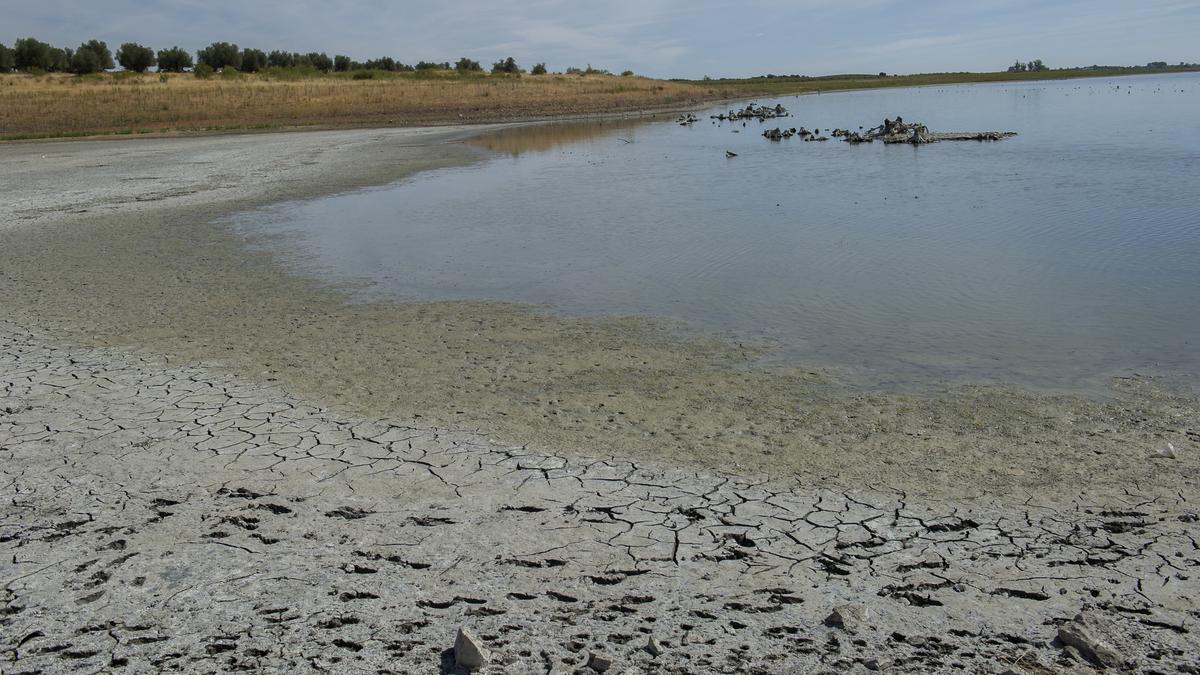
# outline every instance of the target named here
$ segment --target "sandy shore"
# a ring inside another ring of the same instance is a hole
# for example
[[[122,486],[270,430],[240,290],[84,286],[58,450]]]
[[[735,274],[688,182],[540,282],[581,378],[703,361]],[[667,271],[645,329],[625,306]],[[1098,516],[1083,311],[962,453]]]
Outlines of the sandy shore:
[[[959,387],[933,397],[852,391],[819,371],[749,368],[756,351],[714,341],[682,340],[650,320],[565,320],[520,307],[479,303],[347,303],[343,292],[289,275],[220,221],[234,210],[402,179],[413,171],[472,162],[482,151],[459,143],[471,130],[441,129],[18,145],[0,148],[0,190],[17,198],[0,203],[0,299],[0,481],[7,497],[0,511],[0,660],[6,672],[129,669],[439,672],[451,666],[455,630],[469,625],[492,652],[494,672],[568,672],[612,658],[612,671],[663,672],[858,670],[1044,672],[1107,666],[1171,672],[1194,662],[1198,609],[1196,510],[1200,405],[1145,378],[1115,381],[1104,399],[1051,396],[993,387]],[[824,625],[841,605],[846,626]]]

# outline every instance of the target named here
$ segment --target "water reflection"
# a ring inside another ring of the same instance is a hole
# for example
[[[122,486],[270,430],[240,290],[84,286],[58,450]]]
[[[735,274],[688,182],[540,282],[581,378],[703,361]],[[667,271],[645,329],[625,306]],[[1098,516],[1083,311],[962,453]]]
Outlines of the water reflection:
[[[529,152],[541,152],[568,145],[583,145],[588,142],[618,135],[624,142],[634,142],[639,129],[662,121],[661,117],[646,116],[635,118],[550,122],[509,127],[486,133],[470,139],[466,142],[494,152],[516,157]]]
[[[426,173],[396,186],[275,207],[244,216],[242,224],[258,231],[287,233],[298,271],[366,282],[375,293],[417,299],[490,299],[529,302],[574,315],[641,314],[678,319],[702,333],[773,341],[781,362],[824,365],[848,372],[868,385],[912,386],[941,380],[1004,381],[1051,389],[1097,389],[1108,375],[1131,372],[1200,372],[1200,171],[1200,75],[1121,79],[1122,88],[1100,80],[875,91],[781,99],[795,117],[762,123],[713,125],[707,110],[693,127],[679,126],[671,114],[652,119],[577,122],[505,129],[476,141],[498,155],[473,167]],[[996,143],[944,143],[922,147],[766,141],[763,127],[856,128],[899,115],[938,130],[1016,130],[1021,136]]]

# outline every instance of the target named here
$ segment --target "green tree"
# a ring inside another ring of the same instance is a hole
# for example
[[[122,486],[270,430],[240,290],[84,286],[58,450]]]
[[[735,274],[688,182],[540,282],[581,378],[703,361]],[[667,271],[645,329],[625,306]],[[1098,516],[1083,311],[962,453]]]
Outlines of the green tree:
[[[547,73],[546,63],[536,63],[531,70],[531,74],[536,75],[543,75]]]
[[[215,71],[228,67],[239,68],[241,55],[237,45],[226,42],[216,42],[197,52],[197,63],[207,65]]]
[[[99,72],[102,68],[100,57],[91,49],[85,45],[81,45],[81,47],[73,52],[70,58],[70,70],[77,74],[88,74]]]
[[[0,44],[0,72],[10,72],[14,67],[13,51],[5,45]]]
[[[349,56],[341,55],[335,55],[333,60],[334,64],[334,70],[337,72],[347,72],[351,70],[353,64]]]
[[[14,68],[21,70],[39,69],[52,71],[51,46],[34,38],[33,37],[17,39],[14,44],[13,53]]]
[[[267,59],[268,67],[277,68],[289,68],[294,66],[295,62],[292,54],[286,51],[274,50],[268,54]]]
[[[455,70],[461,72],[479,72],[484,70],[479,62],[462,56],[455,65]]]
[[[49,50],[49,67],[45,69],[54,72],[70,72],[73,53],[69,48],[63,49],[51,47]]]
[[[192,57],[189,52],[177,46],[167,49],[159,50],[157,54],[157,62],[159,72],[183,72],[187,69],[192,67],[193,63]]]
[[[520,73],[520,68],[513,57],[508,57],[508,58],[494,63],[492,69],[493,73],[515,74]]]
[[[96,56],[99,64],[100,70],[108,70],[115,67],[113,56],[106,43],[103,41],[92,39],[81,45],[78,51],[87,50],[93,52]]]
[[[311,52],[305,55],[308,62],[315,68],[323,72],[330,72],[333,68],[333,60],[324,53]]]
[[[268,55],[261,50],[248,48],[242,50],[239,69],[244,72],[257,72],[267,67],[268,63]]]
[[[156,64],[155,54],[151,48],[135,43],[124,43],[118,48],[116,59],[125,70],[142,73]]]

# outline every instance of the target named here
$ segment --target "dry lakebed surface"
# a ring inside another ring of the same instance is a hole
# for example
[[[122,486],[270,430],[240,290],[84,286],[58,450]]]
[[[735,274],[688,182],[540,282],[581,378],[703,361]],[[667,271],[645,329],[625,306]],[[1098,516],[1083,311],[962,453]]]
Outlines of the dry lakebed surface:
[[[997,387],[958,386],[923,395],[851,390],[821,371],[754,365],[759,348],[679,335],[649,319],[570,319],[522,306],[477,302],[349,302],[344,290],[290,274],[221,218],[271,201],[339,192],[399,180],[416,171],[472,162],[486,151],[461,142],[479,129],[446,128],[5,145],[0,148],[0,666],[4,673],[196,671],[593,673],[824,672],[1199,672],[1200,407],[1194,395],[1147,376],[1114,379],[1100,396],[1037,393]]]

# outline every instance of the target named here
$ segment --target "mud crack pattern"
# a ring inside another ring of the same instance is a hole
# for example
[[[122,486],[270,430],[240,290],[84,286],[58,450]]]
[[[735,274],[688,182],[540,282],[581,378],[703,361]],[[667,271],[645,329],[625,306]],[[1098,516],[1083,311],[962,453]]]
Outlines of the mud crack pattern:
[[[1083,611],[1111,627],[1104,639],[1126,670],[1196,672],[1198,530],[1195,500],[1137,485],[1120,494],[1066,493],[1053,502],[1014,498],[949,502],[875,485],[847,488],[782,476],[723,476],[622,461],[554,456],[498,445],[479,432],[353,418],[303,403],[269,385],[233,380],[208,367],[177,365],[120,351],[62,348],[24,327],[0,320],[0,668],[12,673],[96,670],[451,672],[454,631],[468,624],[495,656],[486,672],[572,672],[611,659],[614,672],[1005,671],[1036,673],[1093,668],[1085,653],[1058,640],[1058,629]],[[857,606],[856,624],[826,625],[832,609]]]

